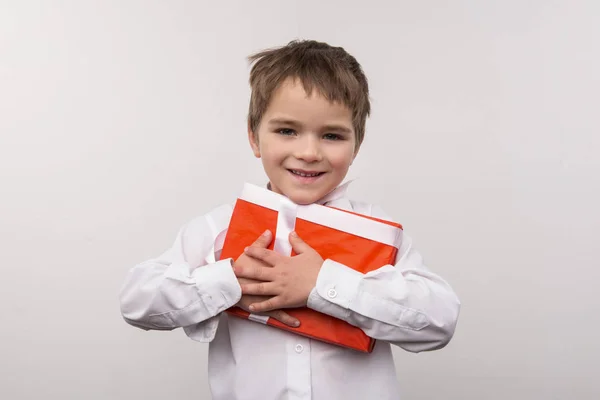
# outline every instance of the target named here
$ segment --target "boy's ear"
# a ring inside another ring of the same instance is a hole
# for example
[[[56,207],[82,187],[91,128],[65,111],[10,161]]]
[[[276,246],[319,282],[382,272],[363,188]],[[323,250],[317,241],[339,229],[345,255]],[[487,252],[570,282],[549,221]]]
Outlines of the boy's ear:
[[[260,150],[258,143],[258,137],[252,129],[251,128],[249,123],[247,128],[248,132],[248,137],[250,145],[255,156],[255,157],[259,158],[261,157]]]

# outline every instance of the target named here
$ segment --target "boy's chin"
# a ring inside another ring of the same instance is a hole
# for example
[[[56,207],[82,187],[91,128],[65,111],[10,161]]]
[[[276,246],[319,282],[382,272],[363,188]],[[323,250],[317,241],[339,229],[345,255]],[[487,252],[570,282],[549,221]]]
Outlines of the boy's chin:
[[[321,194],[317,192],[309,192],[295,191],[291,191],[287,193],[282,193],[287,197],[293,202],[299,205],[307,205],[312,204],[316,202],[322,198],[326,194]]]

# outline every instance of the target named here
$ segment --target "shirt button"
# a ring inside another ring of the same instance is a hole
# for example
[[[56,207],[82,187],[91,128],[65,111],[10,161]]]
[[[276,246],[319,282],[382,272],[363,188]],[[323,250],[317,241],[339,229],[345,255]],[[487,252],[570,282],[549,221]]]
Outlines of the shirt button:
[[[334,288],[328,290],[327,294],[329,298],[335,298],[337,296],[337,292]]]
[[[295,351],[299,354],[302,353],[303,349],[303,346],[301,344],[297,344],[295,347]]]

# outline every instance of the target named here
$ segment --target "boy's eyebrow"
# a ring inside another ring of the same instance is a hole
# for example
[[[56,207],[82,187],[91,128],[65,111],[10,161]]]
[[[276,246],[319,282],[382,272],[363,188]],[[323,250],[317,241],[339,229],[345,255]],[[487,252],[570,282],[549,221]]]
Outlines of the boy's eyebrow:
[[[297,127],[302,126],[300,125],[302,124],[297,121],[291,119],[285,118],[274,118],[270,120],[269,119],[268,123],[278,125],[278,124],[285,125],[289,125]]]
[[[326,125],[325,127],[324,125],[324,130],[329,131],[333,131],[341,133],[352,133],[352,130],[349,128],[343,125]]]
[[[268,121],[269,124],[280,125],[278,124],[297,127],[301,127],[303,125],[299,122],[291,119],[285,118],[274,118]],[[352,133],[352,129],[349,128],[343,125],[333,124],[328,124],[323,127],[323,130],[329,131],[333,131],[343,133]]]

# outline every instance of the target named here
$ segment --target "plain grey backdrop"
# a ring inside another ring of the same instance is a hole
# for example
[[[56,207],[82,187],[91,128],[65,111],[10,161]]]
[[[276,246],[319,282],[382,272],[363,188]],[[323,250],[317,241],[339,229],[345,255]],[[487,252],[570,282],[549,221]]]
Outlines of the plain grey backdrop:
[[[373,110],[363,148],[350,173],[352,198],[378,203],[406,227],[431,268],[449,280],[464,305],[454,340],[444,350],[416,355],[397,350],[395,358],[405,399],[600,399],[598,380],[599,331],[600,127],[600,1],[321,1],[163,1],[153,0],[57,1],[0,0],[0,304],[2,311],[0,335],[0,399],[208,399],[206,365],[207,346],[190,341],[182,332],[145,332],[126,325],[119,314],[118,293],[128,268],[167,249],[184,222],[236,196],[244,182],[265,183],[265,175],[246,142],[248,54],[298,38],[312,38],[342,46],[358,58],[370,80]]]

